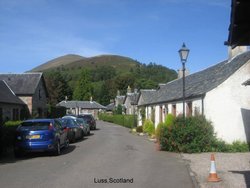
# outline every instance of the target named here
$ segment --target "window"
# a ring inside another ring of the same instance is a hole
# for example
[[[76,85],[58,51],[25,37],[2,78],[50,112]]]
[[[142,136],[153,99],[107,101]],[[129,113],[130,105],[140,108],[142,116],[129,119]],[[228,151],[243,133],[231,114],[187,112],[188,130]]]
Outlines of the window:
[[[13,114],[12,118],[14,121],[19,120],[19,109],[18,108],[14,108],[13,110]]]

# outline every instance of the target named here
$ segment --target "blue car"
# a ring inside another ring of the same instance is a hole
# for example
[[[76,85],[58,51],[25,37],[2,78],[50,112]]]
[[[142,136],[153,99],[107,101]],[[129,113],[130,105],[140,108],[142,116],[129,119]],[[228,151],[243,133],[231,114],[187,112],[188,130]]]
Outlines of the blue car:
[[[18,157],[22,156],[24,152],[28,152],[47,151],[53,152],[56,155],[60,155],[62,146],[63,147],[68,147],[69,143],[66,130],[62,128],[61,122],[56,119],[31,119],[33,120],[28,120],[21,123],[21,125],[17,128],[15,137],[14,148],[14,153],[16,157]]]

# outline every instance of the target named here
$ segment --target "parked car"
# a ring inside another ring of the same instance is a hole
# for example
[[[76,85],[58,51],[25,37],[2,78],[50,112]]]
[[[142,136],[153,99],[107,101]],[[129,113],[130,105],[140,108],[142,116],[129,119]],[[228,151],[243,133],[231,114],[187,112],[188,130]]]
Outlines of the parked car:
[[[21,123],[21,125],[17,128],[15,136],[14,149],[14,153],[16,157],[18,157],[22,156],[24,152],[47,151],[53,152],[56,155],[60,155],[62,146],[63,147],[68,147],[69,143],[66,132],[59,121],[55,119],[30,119],[32,120],[27,120]]]
[[[90,125],[82,118],[80,118],[74,115],[67,115],[62,118],[64,118],[68,117],[66,118],[71,118],[78,123],[83,130],[84,134],[85,135],[89,135],[90,133]]]
[[[70,142],[74,142],[79,139],[82,139],[84,137],[84,133],[82,128],[80,126],[75,120],[70,117],[64,117],[61,119],[62,125],[67,131],[67,135]]]
[[[93,116],[92,114],[82,114],[77,116],[80,118],[82,118],[90,125],[90,129],[92,130],[95,130],[96,128],[96,121]]]

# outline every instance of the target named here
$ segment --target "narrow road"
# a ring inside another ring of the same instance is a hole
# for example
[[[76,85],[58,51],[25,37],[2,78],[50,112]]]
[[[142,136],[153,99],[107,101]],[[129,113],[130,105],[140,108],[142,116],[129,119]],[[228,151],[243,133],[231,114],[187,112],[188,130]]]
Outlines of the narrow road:
[[[56,157],[41,153],[29,154],[22,159],[16,160],[11,153],[9,157],[0,158],[0,188],[45,188],[49,187],[58,188],[93,188],[97,187],[104,188],[120,187],[145,188],[159,188],[163,187],[170,188],[189,188],[194,187],[185,164],[178,154],[158,151],[156,151],[154,144],[143,137],[130,134],[128,129],[114,124],[98,121],[97,126],[98,130],[92,132],[93,134],[87,137],[82,141],[72,144],[69,148],[62,151],[62,155]]]

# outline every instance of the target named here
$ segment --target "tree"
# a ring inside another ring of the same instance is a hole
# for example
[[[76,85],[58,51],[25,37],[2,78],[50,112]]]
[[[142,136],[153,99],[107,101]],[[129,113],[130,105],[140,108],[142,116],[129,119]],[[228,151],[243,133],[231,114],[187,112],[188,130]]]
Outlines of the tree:
[[[59,102],[65,99],[66,95],[69,98],[71,98],[72,94],[72,92],[68,84],[65,80],[61,73],[58,71],[49,71],[44,74],[45,81],[47,90],[49,95],[49,104],[54,106],[55,105]]]
[[[93,88],[91,83],[90,76],[90,72],[88,70],[84,69],[83,69],[80,76],[79,80],[76,85],[76,87],[73,94],[73,99],[76,100],[90,100],[90,98],[92,95]]]

